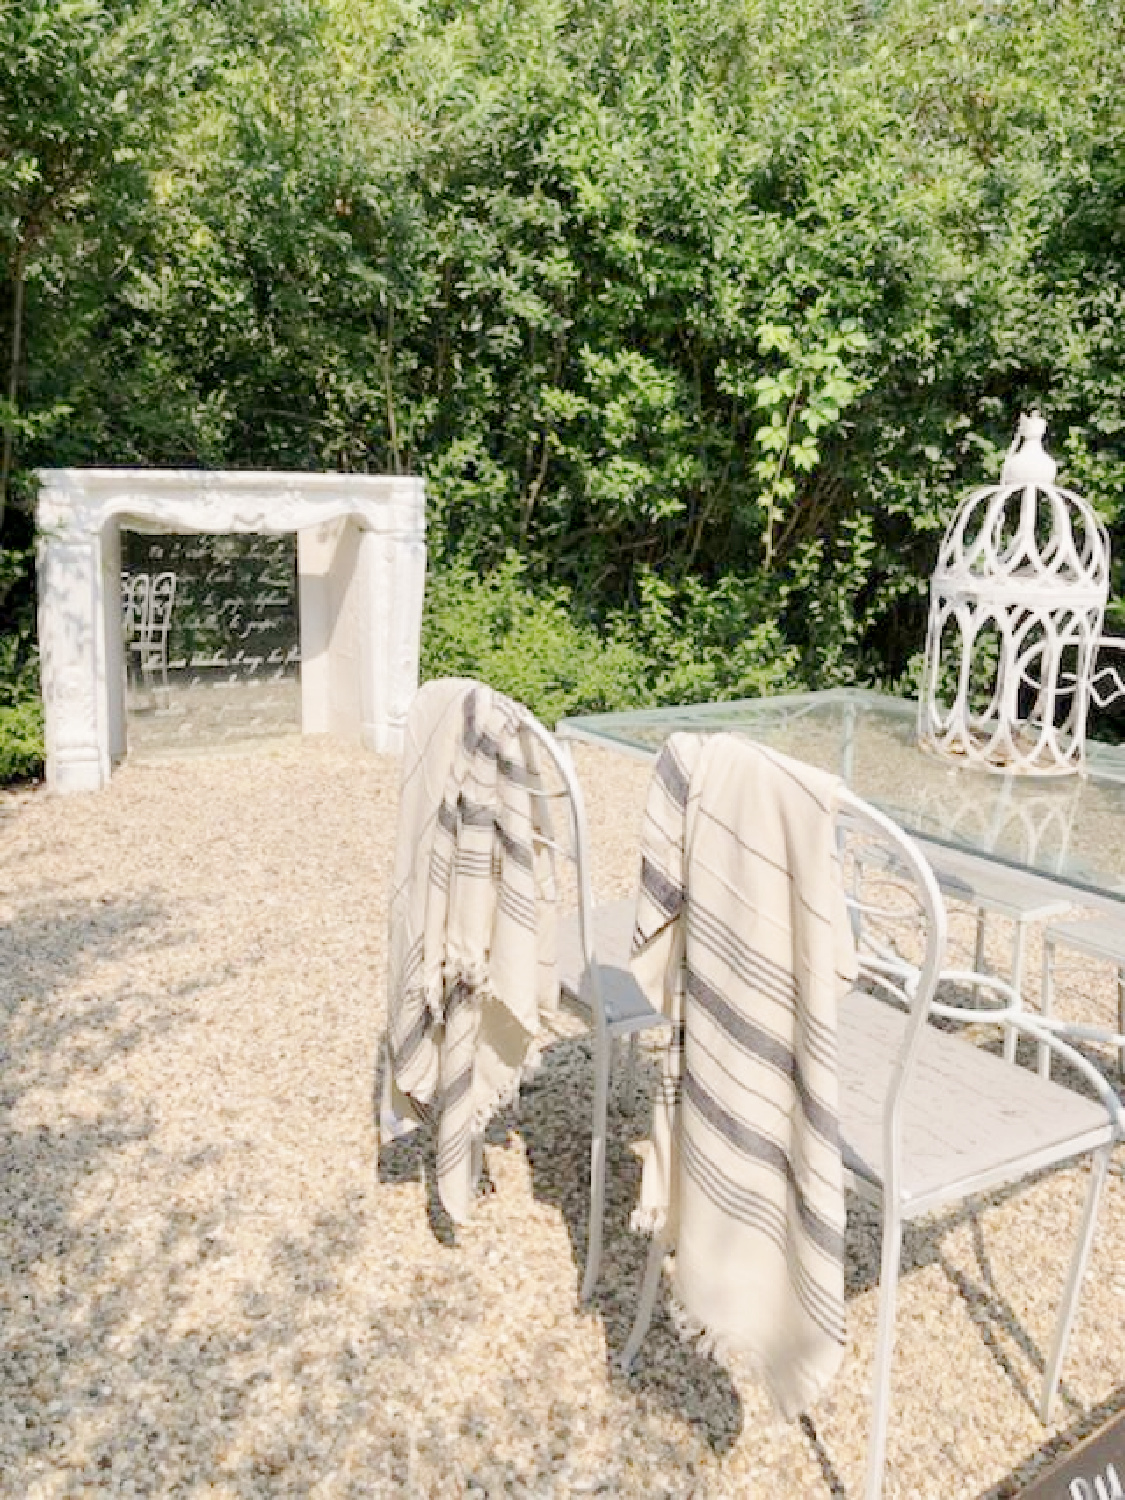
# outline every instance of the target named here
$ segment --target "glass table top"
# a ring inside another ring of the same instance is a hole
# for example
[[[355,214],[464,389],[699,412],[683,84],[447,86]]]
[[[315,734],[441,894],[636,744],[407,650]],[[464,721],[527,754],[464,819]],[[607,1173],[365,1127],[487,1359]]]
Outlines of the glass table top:
[[[834,690],[740,701],[571,717],[558,721],[558,737],[584,740],[647,758],[654,757],[667,735],[679,730],[702,732],[738,731],[808,763],[840,774],[855,792],[892,817],[915,836],[979,854],[1071,884],[1080,891],[1125,902],[1125,747],[1087,743],[1088,774],[1038,778],[957,765],[918,746],[916,703],[861,689]]]

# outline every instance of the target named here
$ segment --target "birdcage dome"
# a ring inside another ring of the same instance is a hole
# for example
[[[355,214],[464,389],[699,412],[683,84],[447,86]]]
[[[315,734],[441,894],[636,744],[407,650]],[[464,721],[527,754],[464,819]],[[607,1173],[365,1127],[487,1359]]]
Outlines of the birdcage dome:
[[[1086,499],[1053,483],[1058,467],[1044,449],[1045,421],[1036,414],[1021,417],[1017,436],[1003,466],[1000,483],[973,491],[961,505],[944,535],[932,581],[919,725],[921,743],[938,752],[994,769],[1040,774],[1064,774],[1082,769],[1091,679],[1108,596],[1109,544],[1104,526]]]

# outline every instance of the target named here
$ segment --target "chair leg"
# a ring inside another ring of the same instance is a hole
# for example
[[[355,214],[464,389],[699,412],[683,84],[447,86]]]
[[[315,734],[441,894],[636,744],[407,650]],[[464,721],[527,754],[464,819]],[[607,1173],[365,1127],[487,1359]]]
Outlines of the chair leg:
[[[380,1048],[379,1071],[379,1103],[378,1142],[380,1147],[416,1135],[421,1127],[416,1121],[400,1116],[396,1109],[389,1049],[389,1044],[385,1038]]]
[[[1054,985],[1055,949],[1053,941],[1044,933],[1041,991],[1041,1013],[1044,1020],[1050,1016],[1053,1009]],[[1041,1077],[1050,1078],[1051,1049],[1043,1041],[1038,1046],[1038,1072]]]
[[[378,1116],[378,1145],[383,1145],[393,1134],[393,1117],[390,1056],[388,1044],[385,1037],[380,1046],[377,1065],[379,1101]]]
[[[1119,1036],[1125,1037],[1125,969],[1118,968],[1117,974],[1118,1006],[1118,1032]],[[1118,1063],[1119,1075],[1125,1079],[1125,1041],[1118,1047]]]
[[[1040,1413],[1043,1424],[1049,1424],[1051,1410],[1058,1386],[1062,1364],[1077,1308],[1078,1296],[1089,1257],[1113,1145],[1108,1145],[1095,1153],[1091,1165],[1091,1174],[1078,1237],[1073,1253],[1044,1376]]]
[[[903,1224],[900,1214],[885,1207],[878,1314],[865,1492],[865,1500],[880,1500],[882,1493],[889,1417],[890,1383],[898,1283],[902,1248]]]
[[[651,1241],[633,1325],[627,1342],[619,1360],[619,1366],[623,1372],[628,1373],[649,1327],[660,1282],[660,1276],[666,1247],[660,1235],[654,1234]]]
[[[610,1065],[610,1039],[594,1037],[594,1066],[595,1070],[591,1141],[590,1213],[585,1271],[580,1296],[582,1302],[588,1301],[597,1282],[602,1248],[605,1184],[608,1088]]]
[[[483,1132],[472,1134],[470,1149],[471,1194],[475,1194],[479,1187],[483,1169],[483,1147],[484,1141]]]
[[[1025,932],[1025,923],[1017,918],[1013,925],[1011,985],[1016,998],[1017,1009],[1022,1009],[1022,996]],[[1018,1035],[1014,1028],[1007,1028],[1004,1041],[1004,1059],[1011,1064],[1016,1060],[1016,1054]]]
[[[984,972],[985,944],[987,914],[984,907],[978,905],[977,912],[976,932],[973,967],[976,972]],[[973,1003],[977,1002],[980,992],[979,987],[975,987],[972,992]]]
[[[637,1106],[639,1090],[638,1083],[638,1034],[634,1032],[628,1036],[628,1054],[626,1068],[627,1090],[626,1096],[628,1108],[632,1111]]]

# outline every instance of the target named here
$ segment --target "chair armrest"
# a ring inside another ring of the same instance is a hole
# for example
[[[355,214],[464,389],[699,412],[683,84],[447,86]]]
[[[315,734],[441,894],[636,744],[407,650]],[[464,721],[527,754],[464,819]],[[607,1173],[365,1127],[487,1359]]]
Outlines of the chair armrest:
[[[996,976],[969,970],[944,970],[939,978],[943,981],[967,984],[979,989],[990,989],[1005,997],[1003,1004],[996,1006],[957,1005],[935,1000],[931,1003],[930,1015],[965,1024],[995,1023],[1027,1035],[1070,1063],[1090,1084],[1109,1114],[1111,1123],[1119,1139],[1125,1139],[1125,1107],[1115,1091],[1098,1068],[1058,1034],[1067,1029],[1068,1023],[1050,1018],[1031,1017],[1023,1010],[1019,996],[1008,982]]]

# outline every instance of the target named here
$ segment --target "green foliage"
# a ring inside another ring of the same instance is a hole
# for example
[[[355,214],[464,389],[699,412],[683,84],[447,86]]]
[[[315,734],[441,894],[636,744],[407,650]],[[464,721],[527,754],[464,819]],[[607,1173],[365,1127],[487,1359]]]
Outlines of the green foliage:
[[[1120,0],[879,0],[472,0],[298,0],[280,7],[257,0],[32,0],[0,9],[0,332],[10,353],[20,319],[26,333],[0,419],[16,461],[1,546],[28,557],[29,468],[41,463],[195,464],[424,474],[433,575],[427,660],[471,660],[547,706],[761,691],[784,683],[903,679],[922,644],[926,587],[940,533],[965,487],[995,477],[1020,408],[1041,407],[1066,482],[1092,496],[1125,559],[1125,18]],[[21,561],[0,625],[30,644],[30,580]],[[490,634],[457,601],[476,590]]]
[[[0,785],[34,778],[42,774],[44,761],[43,722],[35,660],[20,663],[17,659],[17,639],[13,636],[0,639]]]
[[[6,706],[0,704],[0,785],[37,778],[42,775],[44,762],[43,722],[41,704],[37,698]]]
[[[659,704],[732,699],[781,692],[796,685],[799,662],[797,650],[786,643],[778,622],[776,605],[757,577],[749,582],[734,575],[727,575],[708,588],[689,575],[676,587],[650,571],[640,577],[640,601],[636,609],[619,620],[619,626],[636,644],[639,655],[653,665],[648,701]]]
[[[843,356],[861,354],[868,346],[867,336],[849,319],[836,332],[826,327],[815,312],[807,320],[803,338],[787,325],[764,324],[756,334],[761,354],[777,353],[781,368],[759,376],[753,385],[756,407],[769,415],[768,423],[758,428],[753,437],[762,455],[752,468],[761,482],[766,514],[762,564],[769,569],[778,546],[777,527],[793,508],[799,475],[814,473],[822,459],[817,434],[838,428],[843,410],[855,400],[862,390],[861,380],[853,376]]]
[[[67,378],[75,349],[82,362],[96,367],[102,355],[78,309],[107,306],[107,292],[133,254],[136,207],[147,191],[147,175],[176,100],[195,78],[207,23],[193,14],[188,0],[20,0],[0,6],[0,642],[11,642],[15,672],[33,650],[32,510],[36,486],[20,462],[66,462],[73,409],[67,393],[83,384]],[[7,743],[33,744],[35,726],[16,708],[5,710]],[[88,434],[81,435],[79,452],[88,446]]]
[[[592,624],[579,622],[569,612],[565,596],[558,590],[535,592],[527,588],[520,559],[512,553],[482,579],[465,561],[457,560],[432,580],[427,592],[422,640],[422,678],[459,674],[478,678],[520,700],[550,724],[563,715],[648,702],[644,660],[623,637],[603,638]]]
[[[483,579],[461,558],[431,578],[427,593],[422,642],[422,676],[465,675],[484,680],[519,699],[551,723],[563,715],[625,707],[750,696],[782,691],[793,685],[798,653],[786,644],[776,623],[762,621],[762,599],[734,576],[707,590],[690,577],[677,589],[650,572],[641,577],[641,601],[635,609],[617,611],[603,627],[576,616],[564,591],[531,588],[520,557],[510,554]]]

